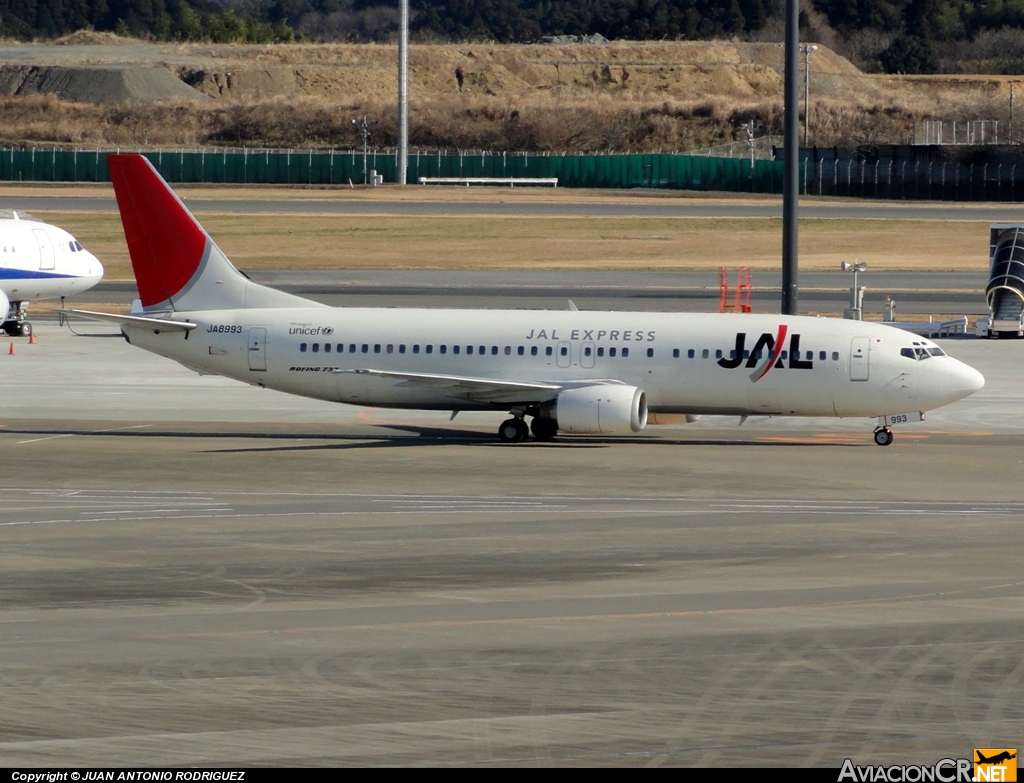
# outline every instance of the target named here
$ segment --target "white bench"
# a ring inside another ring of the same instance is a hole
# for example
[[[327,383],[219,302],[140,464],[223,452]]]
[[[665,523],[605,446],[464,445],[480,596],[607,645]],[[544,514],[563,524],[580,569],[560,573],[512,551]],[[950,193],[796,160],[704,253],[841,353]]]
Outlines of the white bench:
[[[546,178],[502,178],[480,177],[419,177],[420,184],[465,185],[507,185],[511,187],[518,185],[533,185],[557,187],[558,177]]]

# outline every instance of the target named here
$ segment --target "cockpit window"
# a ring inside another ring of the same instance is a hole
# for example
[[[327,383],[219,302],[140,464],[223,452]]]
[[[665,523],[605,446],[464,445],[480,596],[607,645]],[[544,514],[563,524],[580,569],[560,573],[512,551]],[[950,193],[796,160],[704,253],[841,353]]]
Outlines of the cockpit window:
[[[941,348],[935,347],[931,347],[927,349],[929,354],[933,356],[945,356],[944,352]]]
[[[927,351],[923,348],[918,347],[915,350],[918,360],[922,360],[930,358],[930,356]]]
[[[900,352],[901,356],[916,360],[915,352],[913,348],[902,348]]]

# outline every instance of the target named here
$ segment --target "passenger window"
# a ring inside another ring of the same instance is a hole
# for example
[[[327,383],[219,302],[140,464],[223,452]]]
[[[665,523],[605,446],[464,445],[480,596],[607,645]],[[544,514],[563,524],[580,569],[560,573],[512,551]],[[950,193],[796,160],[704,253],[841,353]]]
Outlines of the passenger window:
[[[368,353],[369,349],[369,345],[367,344],[362,344],[361,348],[361,352],[365,354],[366,353]]]
[[[510,346],[506,346],[505,345],[504,350],[505,355],[511,355],[512,351]],[[520,353],[522,353],[522,349],[520,346]]]
[[[425,346],[425,353],[428,354],[432,354],[433,350],[433,346],[429,344]]]
[[[445,345],[440,345],[439,348],[439,353],[442,354],[446,354],[447,352],[447,346]],[[429,354],[429,349],[428,352]]]
[[[622,358],[623,357],[628,357],[629,353],[629,348],[627,347],[623,347],[621,351]]]
[[[457,345],[453,345],[452,349],[453,353],[453,354],[457,355],[460,354],[461,346]]]
[[[695,358],[695,350],[693,349],[689,349],[687,353],[688,358],[691,359]]]
[[[551,346],[547,346],[545,350],[545,355],[549,357],[553,355],[553,349]]]
[[[517,351],[518,356],[522,356],[525,354],[525,350],[524,346],[518,346]]]
[[[474,346],[471,345],[467,346],[466,351],[467,355],[472,355],[473,353],[473,347]]]
[[[609,357],[615,357],[616,355],[616,348],[614,347],[610,347],[609,350]]]
[[[788,358],[788,351],[784,350],[780,352],[780,358],[784,360]]]
[[[734,349],[730,350],[730,359],[735,359],[736,357],[736,351],[737,350]]]
[[[592,354],[592,348],[588,346],[584,349],[584,355],[589,358]]]
[[[394,352],[394,345],[392,344],[387,344],[386,349],[386,353],[391,354]]]
[[[358,350],[356,344],[350,344],[349,347],[349,351],[350,353],[354,353]]]
[[[301,343],[300,346],[300,352],[306,352],[307,350],[307,343]]]
[[[708,349],[703,349],[702,352],[702,358],[706,359],[709,358],[710,353]]]
[[[406,352],[406,345],[404,344],[400,344],[399,347],[399,353],[401,354],[405,354]]]
[[[654,355],[654,349],[652,348],[648,348],[647,350],[647,354],[648,358],[652,358]],[[678,357],[678,349],[676,353]]]
[[[319,347],[320,347],[318,343],[314,343],[313,345],[312,343],[312,352],[315,353],[319,352]]]
[[[479,346],[479,354],[481,355],[485,355],[486,353],[486,346]],[[494,352],[496,355],[497,351],[496,348],[495,348]]]
[[[339,353],[343,353],[344,351],[344,344],[337,344],[336,348],[336,352]]]
[[[821,361],[825,361],[827,357],[827,352],[823,351],[819,351],[819,358]]]
[[[568,348],[564,346],[563,345],[560,349],[560,354],[563,358],[564,357],[568,355]]]
[[[536,345],[532,346],[531,347],[531,356],[537,356],[538,354],[538,348]]]
[[[839,353],[837,352],[833,352],[832,355],[832,360],[834,361],[838,361],[839,359]]]
[[[680,356],[680,349],[676,348],[677,349],[673,349],[673,358],[679,358]]]
[[[381,345],[379,344],[374,344],[373,350],[375,354],[379,354],[381,351]]]
[[[750,358],[750,351],[748,350],[744,350],[743,353],[743,359],[745,359],[745,360]]]
[[[329,353],[331,350],[331,344],[326,344],[325,343],[324,348],[325,353]]]
[[[605,351],[604,347],[598,347],[597,350],[597,356],[599,357],[603,357],[605,352]]]
[[[412,347],[412,353],[415,354],[419,354],[420,350],[420,346],[418,344],[414,344]]]

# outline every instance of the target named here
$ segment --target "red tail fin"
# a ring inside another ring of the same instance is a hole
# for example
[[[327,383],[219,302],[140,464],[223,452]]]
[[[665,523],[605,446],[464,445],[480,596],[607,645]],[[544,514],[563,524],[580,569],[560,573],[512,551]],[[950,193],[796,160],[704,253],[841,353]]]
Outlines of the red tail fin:
[[[142,303],[146,307],[168,301],[182,290],[195,275],[206,251],[208,239],[206,233],[148,160],[141,155],[113,154],[106,158]]]

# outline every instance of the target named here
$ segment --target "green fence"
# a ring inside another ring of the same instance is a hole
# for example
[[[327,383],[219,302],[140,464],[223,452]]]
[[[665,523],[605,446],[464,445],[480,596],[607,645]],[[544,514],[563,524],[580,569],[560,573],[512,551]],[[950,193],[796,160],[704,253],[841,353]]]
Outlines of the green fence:
[[[745,159],[701,157],[673,154],[558,155],[435,152],[410,154],[406,182],[417,184],[419,177],[557,178],[559,186],[585,188],[653,188],[774,193],[782,193],[782,163],[778,161],[750,161]],[[160,150],[143,152],[169,183],[202,183],[345,185],[364,182],[364,157],[362,152],[273,150]],[[100,182],[109,180],[106,164],[107,151],[0,149],[0,181],[71,182]],[[366,156],[365,171],[376,170],[388,183],[396,180],[396,161],[394,151],[371,151]]]

